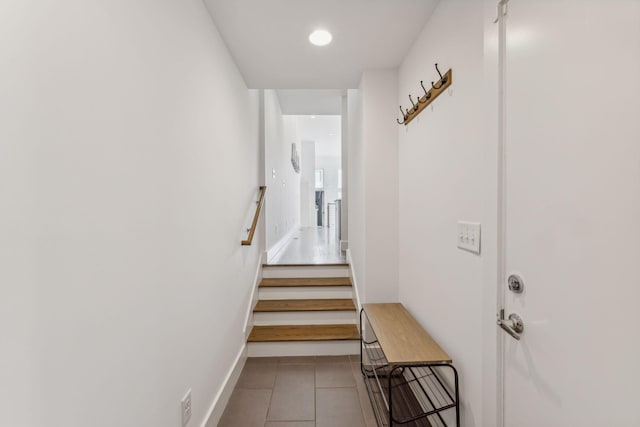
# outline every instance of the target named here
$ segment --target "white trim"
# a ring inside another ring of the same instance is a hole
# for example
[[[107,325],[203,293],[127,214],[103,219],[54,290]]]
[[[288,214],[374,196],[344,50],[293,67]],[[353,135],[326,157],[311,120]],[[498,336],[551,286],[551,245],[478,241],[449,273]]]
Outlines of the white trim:
[[[271,300],[294,299],[345,299],[349,298],[353,299],[353,294],[352,287],[340,286],[323,286],[321,287],[274,287],[260,288],[258,294],[259,300]]]
[[[295,233],[299,232],[301,227],[299,223],[293,226],[284,236],[269,249],[266,250],[267,255],[266,260],[267,263],[274,257],[283,249],[285,248],[292,238]]]
[[[281,325],[318,325],[322,324],[326,325],[335,324],[356,324],[356,312],[353,310],[349,311],[313,311],[291,312],[260,312],[254,313],[254,325],[262,326]]]
[[[497,164],[497,276],[496,286],[497,288],[496,313],[505,307],[505,288],[502,284],[506,282],[507,235],[507,224],[506,220],[507,214],[507,190],[506,117],[505,109],[506,103],[506,44],[507,40],[506,15],[505,9],[507,0],[499,0],[498,5],[498,15],[497,20],[499,24],[498,35],[498,131]],[[505,427],[505,352],[504,333],[501,333],[500,329],[496,328],[497,333],[496,352],[496,377],[497,381],[496,388],[497,395],[496,408],[497,416],[496,427]]]
[[[262,279],[262,275],[263,255],[261,254],[259,258],[254,278],[253,287],[250,300],[247,309],[245,317],[245,321],[243,329],[245,341],[250,333],[253,326],[253,310],[258,300],[258,286]]]
[[[201,425],[201,427],[216,427],[218,424],[222,416],[233,391],[237,383],[247,358],[247,345],[243,344],[236,358],[232,367],[227,374],[222,386],[215,397],[205,419]]]
[[[357,339],[353,340],[340,340],[318,341],[303,341],[255,342],[248,343],[248,357],[269,357],[292,356],[318,356],[341,355],[354,355],[359,354],[360,341]]]
[[[352,282],[352,286],[354,299],[358,314],[362,307],[358,289],[356,277],[351,256],[350,249],[346,249],[346,257],[348,265],[349,271],[349,276]]]
[[[268,265],[263,268],[263,278],[288,278],[331,277],[348,277],[349,269],[347,264],[333,265],[323,265],[320,264],[316,265]]]

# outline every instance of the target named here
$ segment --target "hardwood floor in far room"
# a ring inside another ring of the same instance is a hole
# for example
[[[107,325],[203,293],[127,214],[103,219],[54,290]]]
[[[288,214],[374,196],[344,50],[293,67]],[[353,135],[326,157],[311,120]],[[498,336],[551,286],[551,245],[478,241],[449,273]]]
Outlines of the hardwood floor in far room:
[[[297,264],[342,264],[346,263],[346,253],[340,251],[340,243],[337,237],[335,228],[321,227],[303,227],[293,235],[290,241],[277,253],[270,257],[268,262],[270,265]]]

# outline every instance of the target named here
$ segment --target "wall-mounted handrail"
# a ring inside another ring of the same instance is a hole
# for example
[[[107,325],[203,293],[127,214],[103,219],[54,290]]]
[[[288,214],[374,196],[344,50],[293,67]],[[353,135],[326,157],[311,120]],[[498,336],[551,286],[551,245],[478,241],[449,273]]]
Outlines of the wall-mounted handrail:
[[[258,221],[261,210],[264,203],[264,199],[267,187],[265,186],[260,186],[260,198],[259,198],[251,227],[248,230],[248,238],[241,241],[241,245],[246,246],[251,245]]]

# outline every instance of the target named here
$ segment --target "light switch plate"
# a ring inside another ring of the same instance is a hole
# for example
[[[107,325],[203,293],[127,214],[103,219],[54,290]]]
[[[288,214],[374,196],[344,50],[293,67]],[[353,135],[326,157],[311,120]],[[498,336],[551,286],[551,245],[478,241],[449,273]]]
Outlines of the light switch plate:
[[[472,222],[458,221],[457,226],[457,247],[480,255],[481,241],[481,224]]]

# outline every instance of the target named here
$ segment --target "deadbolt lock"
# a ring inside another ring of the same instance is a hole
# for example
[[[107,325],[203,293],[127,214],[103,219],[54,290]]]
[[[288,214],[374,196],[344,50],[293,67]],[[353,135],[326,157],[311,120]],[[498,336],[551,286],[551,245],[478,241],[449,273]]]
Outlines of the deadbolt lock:
[[[509,290],[515,293],[522,293],[524,289],[524,283],[523,279],[519,276],[515,274],[513,274],[508,277],[508,284]]]

